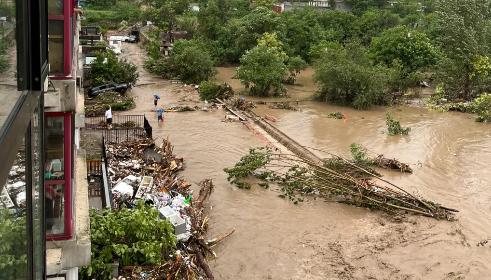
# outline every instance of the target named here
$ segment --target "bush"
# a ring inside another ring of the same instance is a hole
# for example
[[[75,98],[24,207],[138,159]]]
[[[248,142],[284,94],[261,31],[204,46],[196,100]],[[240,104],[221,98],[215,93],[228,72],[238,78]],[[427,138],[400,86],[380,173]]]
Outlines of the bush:
[[[0,209],[0,235],[2,238],[2,244],[0,247],[0,279],[10,279],[27,278],[27,255],[26,248],[27,244],[26,227],[26,216],[24,215],[20,218],[14,217],[10,211],[5,209]]]
[[[198,48],[195,46],[185,48],[180,54],[171,53],[172,59],[175,65],[175,68],[179,74],[182,81],[186,83],[194,84],[198,84],[203,81],[207,81],[208,80],[216,75],[217,71],[213,66],[213,62],[209,54],[203,50]]]
[[[386,123],[388,130],[390,136],[401,134],[404,135],[408,135],[411,130],[411,128],[410,127],[404,128],[402,128],[400,122],[393,119],[389,113],[386,113]]]
[[[175,76],[174,65],[171,59],[163,57],[164,58],[157,59],[149,58],[144,62],[143,67],[145,69],[151,73],[155,75],[157,75],[164,78],[171,78]]]
[[[132,97],[125,97],[121,102],[117,103],[111,105],[112,110],[117,111],[126,111],[132,109],[134,106],[134,101]]]
[[[478,116],[476,119],[476,122],[486,122],[491,119],[490,111],[491,109],[491,94],[484,93],[484,94],[475,99],[476,109]]]
[[[374,66],[367,60],[365,49],[357,42],[350,42],[344,47],[334,44],[329,45],[324,51],[324,55],[315,61],[314,66],[315,71],[314,80],[320,87],[320,94],[317,98],[323,101],[330,101],[338,105],[345,106],[350,106],[356,109],[362,110],[366,110],[383,100],[386,86],[387,76],[387,69],[381,66]]]
[[[134,85],[138,79],[139,75],[137,66],[130,62],[125,59],[119,61],[113,51],[108,51],[106,52],[96,52],[96,58],[91,64],[91,70],[88,76],[89,79],[92,79],[92,85],[94,86],[109,83],[125,83],[129,85]]]
[[[204,81],[200,83],[199,88],[200,99],[203,100],[210,100],[216,98],[223,99],[227,99],[233,96],[234,95],[234,91],[232,89],[227,83],[217,84],[212,82]]]
[[[373,159],[368,158],[366,155],[368,151],[366,148],[361,145],[354,143],[353,142],[350,146],[350,151],[355,162],[366,166],[370,166],[374,164],[374,163]]]
[[[83,267],[80,271],[80,279],[91,279],[95,278],[103,280],[107,280],[111,279],[112,264],[115,260],[119,261],[120,266],[147,265],[151,266],[160,265],[167,260],[174,250],[176,241],[171,224],[164,220],[158,220],[159,211],[150,206],[145,204],[143,200],[137,201],[135,209],[130,210],[125,207],[118,211],[109,209],[105,209],[100,216],[95,208],[90,211],[91,235],[91,266]]]

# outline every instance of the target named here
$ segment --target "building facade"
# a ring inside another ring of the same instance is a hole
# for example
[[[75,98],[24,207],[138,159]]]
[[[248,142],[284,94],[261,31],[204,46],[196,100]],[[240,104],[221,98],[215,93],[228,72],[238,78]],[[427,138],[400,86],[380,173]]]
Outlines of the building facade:
[[[80,130],[84,123],[83,91],[79,76],[83,70],[79,66],[79,52],[78,33],[80,26],[80,15],[76,12],[77,2],[73,0],[22,0],[10,1],[1,1],[0,19],[4,21],[0,26],[0,98],[4,101],[0,103],[0,156],[4,162],[0,168],[0,188],[0,244],[7,244],[0,247],[0,279],[78,279],[78,267],[90,264],[90,232],[88,212],[88,195],[84,151],[80,149]]]

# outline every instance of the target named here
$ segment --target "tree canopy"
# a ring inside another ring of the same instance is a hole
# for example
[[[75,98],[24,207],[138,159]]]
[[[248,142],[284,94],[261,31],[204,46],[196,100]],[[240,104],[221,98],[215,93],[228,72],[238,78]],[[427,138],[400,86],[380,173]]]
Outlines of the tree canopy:
[[[391,67],[394,61],[399,60],[407,72],[411,73],[419,70],[423,70],[435,64],[438,56],[438,54],[436,49],[425,34],[413,29],[408,29],[403,26],[399,26],[385,30],[380,37],[374,37],[369,47],[370,57],[377,63],[381,63],[389,67]]]

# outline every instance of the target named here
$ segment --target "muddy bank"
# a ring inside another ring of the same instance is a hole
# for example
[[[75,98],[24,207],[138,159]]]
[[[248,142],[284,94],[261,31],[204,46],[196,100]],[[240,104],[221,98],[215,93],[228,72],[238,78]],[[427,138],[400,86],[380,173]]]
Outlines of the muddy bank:
[[[163,138],[170,134],[176,145],[174,152],[179,156],[188,157],[186,170],[183,174],[189,182],[196,183],[204,177],[212,179],[216,187],[207,207],[211,220],[209,238],[235,227],[235,233],[215,248],[218,256],[210,265],[216,279],[459,279],[484,279],[491,268],[490,247],[477,247],[478,242],[491,238],[489,231],[491,224],[491,172],[488,165],[491,154],[491,131],[489,125],[478,124],[464,114],[431,112],[425,109],[409,108],[393,111],[393,116],[401,119],[401,123],[412,128],[410,135],[388,137],[385,133],[385,108],[379,107],[369,111],[359,111],[308,101],[313,88],[299,87],[298,94],[290,89],[291,100],[301,100],[298,106],[301,111],[274,110],[262,105],[254,111],[261,115],[269,114],[280,118],[274,125],[300,143],[348,157],[350,142],[359,143],[376,152],[413,164],[414,174],[382,171],[386,178],[414,193],[418,193],[460,210],[456,222],[439,221],[409,215],[405,221],[393,221],[384,214],[341,204],[312,200],[296,205],[277,197],[278,193],[255,186],[250,190],[238,190],[227,182],[223,168],[232,166],[252,147],[266,145],[240,123],[225,123],[220,121],[226,113],[222,111],[173,113],[165,113],[165,122],[157,125],[157,115],[153,111],[152,94],[159,94],[162,98],[159,103],[167,105],[188,104],[199,104],[196,93],[187,93],[186,101],[182,100],[184,92],[178,92],[181,86],[160,80],[158,85],[138,86],[133,91],[137,107],[128,113],[145,114],[153,127],[154,136]],[[328,113],[339,111],[348,115],[348,121],[325,118]],[[234,86],[236,80],[226,80]],[[418,160],[423,167],[417,167]]]

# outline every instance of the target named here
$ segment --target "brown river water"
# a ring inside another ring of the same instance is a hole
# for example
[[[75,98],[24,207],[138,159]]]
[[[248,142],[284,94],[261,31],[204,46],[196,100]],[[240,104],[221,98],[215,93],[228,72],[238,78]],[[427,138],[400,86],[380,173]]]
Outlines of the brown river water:
[[[175,146],[174,153],[187,159],[187,169],[182,173],[190,183],[197,183],[206,177],[214,180],[215,191],[210,198],[207,210],[210,218],[209,239],[235,228],[236,232],[214,248],[218,257],[208,262],[217,279],[491,279],[491,125],[477,123],[467,114],[434,112],[420,108],[400,107],[402,111],[380,107],[367,111],[359,111],[308,100],[316,88],[312,81],[313,69],[302,72],[296,82],[306,86],[289,86],[290,101],[299,99],[298,111],[273,110],[264,105],[254,110],[260,115],[269,114],[281,119],[275,125],[302,145],[313,147],[350,158],[349,146],[353,141],[371,150],[413,165],[414,173],[382,172],[385,178],[410,191],[460,211],[457,215],[458,221],[451,222],[410,215],[404,221],[394,221],[383,213],[332,202],[308,199],[297,205],[277,197],[278,193],[255,186],[250,190],[241,190],[229,184],[223,168],[232,167],[252,147],[265,146],[263,142],[241,124],[220,122],[227,112],[221,110],[206,112],[164,113],[165,122],[157,125],[157,116],[153,109],[152,94],[160,94],[162,106],[182,104],[204,106],[195,92],[187,94],[178,91],[184,85],[148,78],[144,79],[157,84],[137,86],[133,91],[137,106],[131,113],[145,113],[154,128],[154,136],[164,138],[168,135]],[[408,136],[386,136],[384,113],[389,109],[393,116],[401,119],[401,124],[413,128]],[[228,81],[238,93],[242,87],[237,81],[229,79],[234,75],[234,68],[220,68],[216,81]],[[328,119],[325,115],[336,110],[348,115],[348,121]],[[489,239],[490,243],[481,248],[477,243]]]

